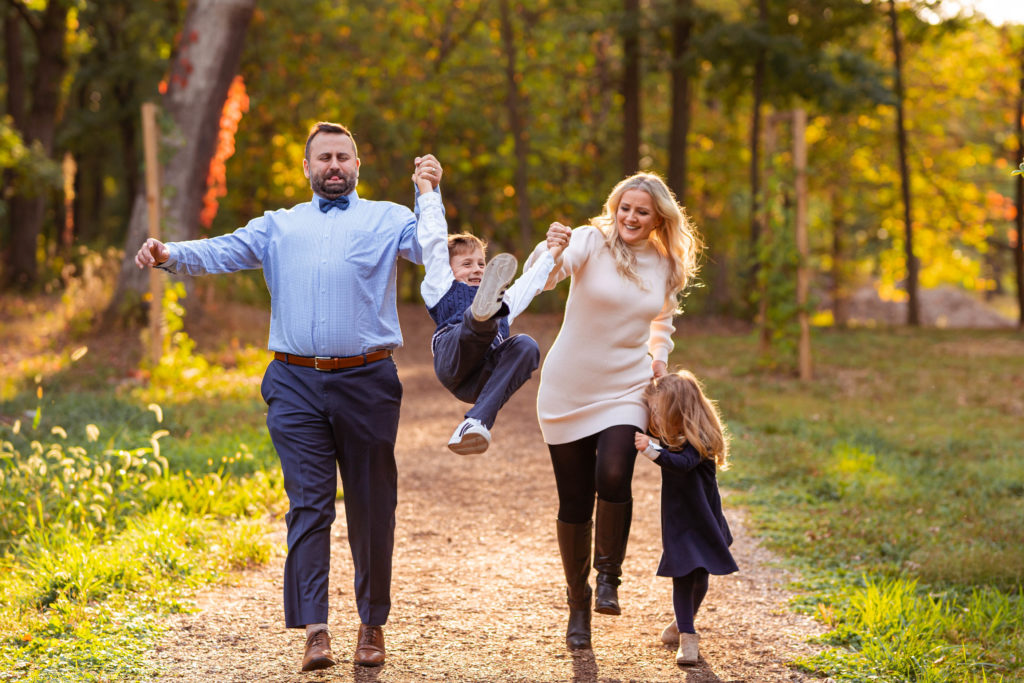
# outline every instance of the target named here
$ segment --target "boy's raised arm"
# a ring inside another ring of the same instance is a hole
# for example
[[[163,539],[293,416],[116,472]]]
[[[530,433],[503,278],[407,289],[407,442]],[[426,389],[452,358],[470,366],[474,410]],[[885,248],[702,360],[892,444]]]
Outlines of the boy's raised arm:
[[[439,195],[433,191],[435,177],[439,182],[440,170],[430,165],[428,161],[434,157],[417,157],[415,173],[411,176],[419,192],[417,200],[420,211],[417,224],[417,237],[422,250],[425,269],[425,277],[421,284],[421,295],[428,308],[434,307],[451,285],[454,277],[451,270],[447,240],[448,231]]]

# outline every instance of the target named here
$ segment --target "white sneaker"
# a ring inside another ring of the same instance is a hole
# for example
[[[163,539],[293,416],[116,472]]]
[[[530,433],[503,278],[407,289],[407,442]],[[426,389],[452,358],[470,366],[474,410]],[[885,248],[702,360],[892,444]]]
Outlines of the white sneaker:
[[[517,259],[511,254],[503,253],[497,255],[486,264],[480,284],[471,306],[471,313],[476,320],[481,321],[490,320],[501,307],[505,290],[515,277],[518,267]]]
[[[691,666],[698,663],[699,655],[698,647],[699,635],[694,633],[680,633],[679,640],[679,645],[676,656],[676,662],[678,665]]]
[[[458,454],[464,455],[479,454],[485,452],[489,446],[491,437],[488,429],[478,420],[474,418],[466,418],[457,428],[448,442],[449,449]]]
[[[673,645],[678,644],[680,632],[678,630],[677,625],[674,619],[668,626],[666,626],[661,635],[661,640],[664,644]]]

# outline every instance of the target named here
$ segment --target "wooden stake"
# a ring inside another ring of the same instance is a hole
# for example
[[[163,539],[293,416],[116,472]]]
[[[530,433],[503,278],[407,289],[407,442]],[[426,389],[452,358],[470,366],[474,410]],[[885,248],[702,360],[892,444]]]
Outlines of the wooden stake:
[[[809,283],[808,258],[807,178],[806,174],[807,154],[805,133],[806,129],[806,111],[800,107],[793,110],[793,152],[794,158],[796,203],[795,210],[795,239],[799,257],[797,272],[797,299],[800,334],[798,348],[799,375],[801,380],[807,381],[812,379],[812,367],[809,318],[807,307]]]
[[[144,146],[146,194],[148,213],[148,236],[160,240],[160,174],[158,154],[159,138],[156,123],[156,105],[152,103],[143,103],[142,108],[143,138]],[[150,359],[154,366],[158,364],[163,353],[163,330],[162,309],[163,281],[161,275],[155,268],[151,268],[149,275],[150,302],[149,315],[150,347]]]
[[[74,238],[74,219],[75,179],[77,166],[73,156],[69,150],[63,157],[62,166],[64,197],[64,224],[61,242],[66,253],[70,253]]]

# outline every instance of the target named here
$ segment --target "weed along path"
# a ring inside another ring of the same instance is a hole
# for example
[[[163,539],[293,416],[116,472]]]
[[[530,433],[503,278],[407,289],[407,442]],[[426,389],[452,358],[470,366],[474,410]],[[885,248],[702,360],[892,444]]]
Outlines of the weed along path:
[[[816,680],[787,667],[784,662],[811,650],[803,641],[821,627],[786,610],[785,575],[771,567],[771,558],[745,531],[742,514],[724,503],[736,540],[733,549],[742,572],[728,577],[714,577],[698,621],[702,659],[699,666],[684,670],[674,663],[675,648],[660,644],[660,631],[671,619],[671,580],[654,576],[660,554],[659,468],[640,459],[634,480],[635,513],[620,593],[622,616],[593,615],[593,651],[571,654],[563,645],[567,612],[562,572],[555,538],[556,496],[551,466],[535,419],[536,376],[514,397],[499,416],[490,450],[484,456],[456,456],[447,450],[446,442],[465,409],[439,385],[432,370],[428,340],[434,327],[422,307],[406,307],[400,312],[407,345],[396,356],[405,390],[397,448],[399,487],[391,617],[386,627],[387,663],[380,669],[365,669],[352,663],[358,619],[352,598],[352,573],[342,506],[333,532],[330,625],[339,666],[317,672],[299,674],[304,637],[301,631],[284,629],[281,593],[283,553],[267,566],[238,575],[229,583],[197,595],[197,612],[169,616],[167,633],[151,656],[162,681],[240,682],[273,681],[664,681],[752,683]],[[531,333],[545,350],[553,339],[560,319],[549,316],[524,316],[513,331]],[[283,520],[275,539],[284,547]]]

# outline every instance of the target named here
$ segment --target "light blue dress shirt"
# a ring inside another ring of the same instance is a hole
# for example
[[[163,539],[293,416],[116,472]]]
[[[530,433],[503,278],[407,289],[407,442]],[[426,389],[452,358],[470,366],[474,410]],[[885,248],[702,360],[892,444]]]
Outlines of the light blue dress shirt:
[[[333,357],[357,355],[380,349],[401,347],[402,339],[396,305],[398,256],[420,265],[423,255],[416,234],[417,218],[407,207],[390,202],[363,200],[353,190],[348,210],[334,208],[322,213],[319,196],[289,209],[270,211],[229,234],[207,239],[167,243],[171,258],[159,267],[171,272],[196,275],[262,268],[271,297],[271,316],[268,349],[296,355]],[[416,202],[441,202],[437,191],[418,198]]]

